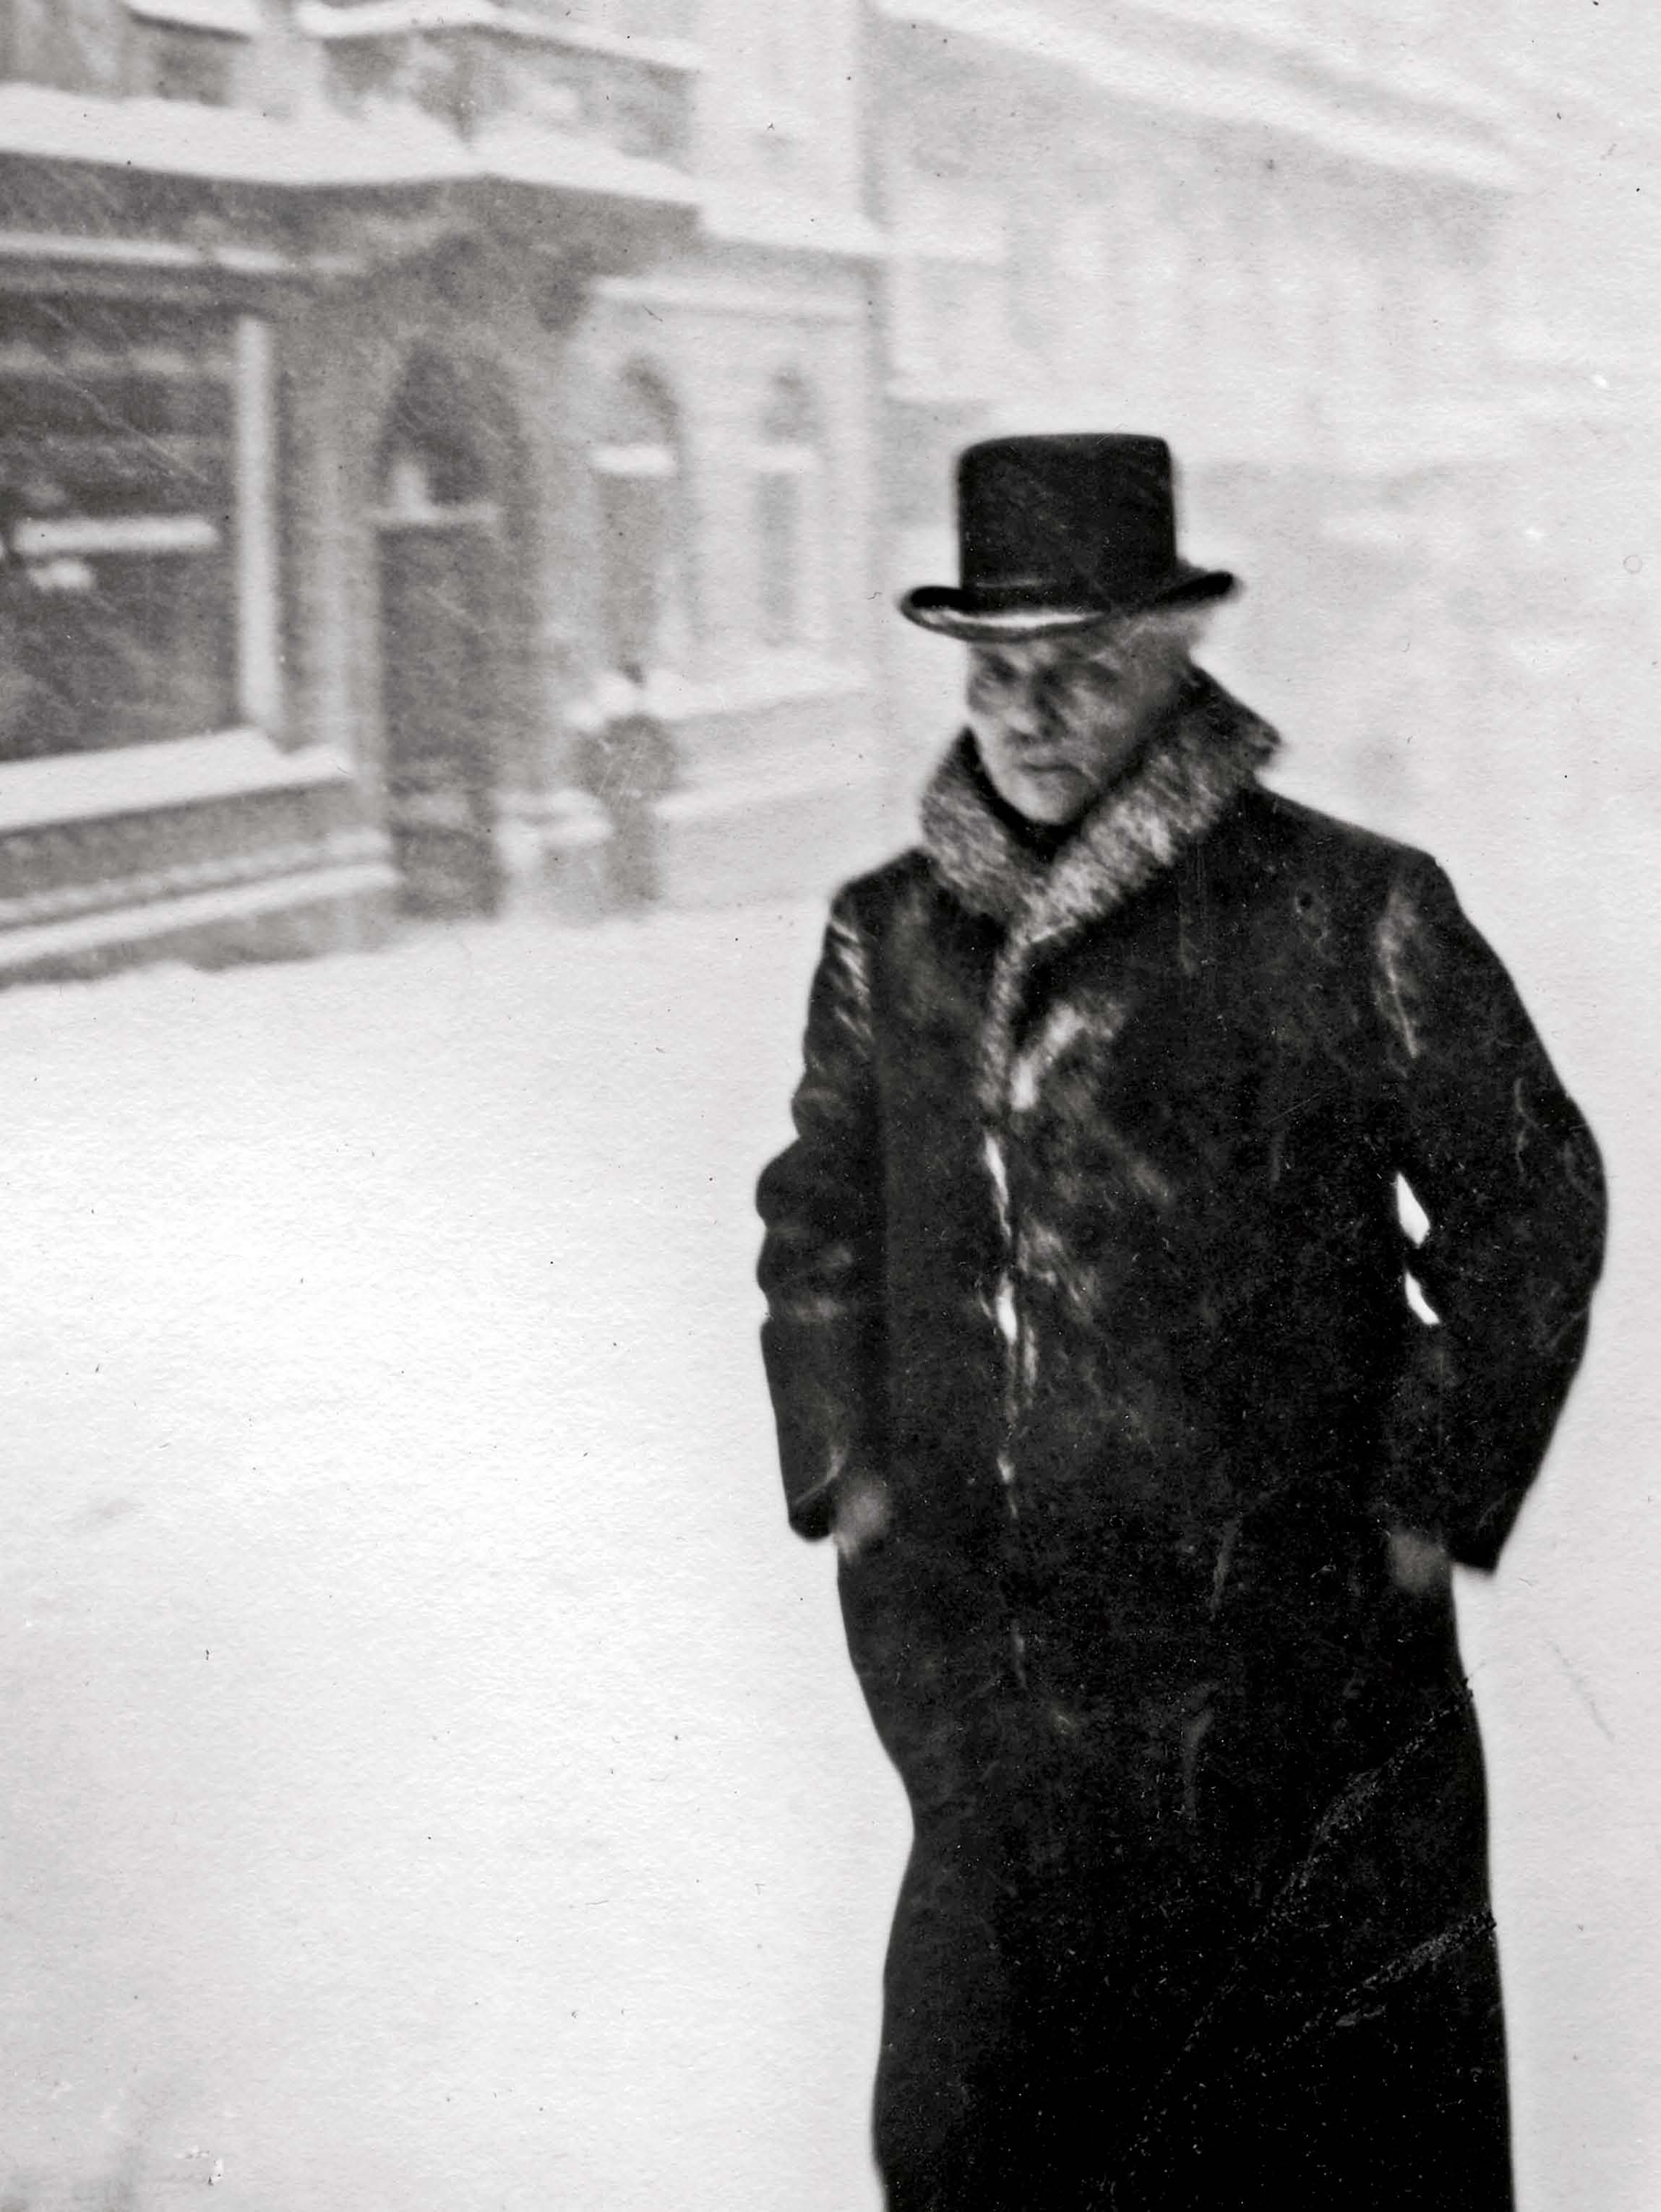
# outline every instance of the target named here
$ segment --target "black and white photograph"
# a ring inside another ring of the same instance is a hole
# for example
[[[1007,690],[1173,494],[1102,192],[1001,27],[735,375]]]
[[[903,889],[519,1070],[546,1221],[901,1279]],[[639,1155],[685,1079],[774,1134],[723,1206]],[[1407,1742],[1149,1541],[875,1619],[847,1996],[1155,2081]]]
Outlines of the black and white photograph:
[[[1633,0],[0,0],[0,1184],[9,1261],[0,1346],[0,2212],[1654,2212],[1661,2203],[1660,1170],[1653,969],[1661,927],[1661,15]]]

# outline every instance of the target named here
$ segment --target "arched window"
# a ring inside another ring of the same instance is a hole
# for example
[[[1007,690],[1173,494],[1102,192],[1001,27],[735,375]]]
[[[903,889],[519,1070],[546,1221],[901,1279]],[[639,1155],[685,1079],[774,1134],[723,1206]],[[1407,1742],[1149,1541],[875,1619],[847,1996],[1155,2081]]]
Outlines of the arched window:
[[[755,453],[755,531],[761,640],[768,647],[782,648],[812,643],[817,623],[815,566],[821,551],[821,455],[816,415],[811,396],[800,378],[788,372],[776,377],[770,385]]]
[[[682,445],[674,404],[656,376],[636,366],[618,376],[611,393],[603,440],[593,450],[592,463],[597,480],[605,641],[612,666],[675,667],[683,660],[691,630]]]

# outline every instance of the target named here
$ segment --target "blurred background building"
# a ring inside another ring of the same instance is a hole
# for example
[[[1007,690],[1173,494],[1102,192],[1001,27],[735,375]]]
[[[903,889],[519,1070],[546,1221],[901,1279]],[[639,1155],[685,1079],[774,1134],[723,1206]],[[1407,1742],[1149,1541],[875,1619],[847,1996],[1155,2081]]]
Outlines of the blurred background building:
[[[663,895],[684,904],[813,890],[904,836],[914,787],[951,728],[958,656],[892,619],[895,591],[954,573],[949,468],[962,442],[995,429],[1132,426],[1163,431],[1183,463],[1188,541],[1250,580],[1218,634],[1217,665],[1289,732],[1299,787],[1389,828],[1484,792],[1524,734],[1542,790],[1609,625],[1647,665],[1649,590],[1603,556],[1615,518],[1585,496],[1590,420],[1604,482],[1632,483],[1651,411],[1639,286],[1626,274],[1627,349],[1585,276],[1585,196],[1562,187],[1616,123],[1621,88],[1575,76],[1551,42],[1547,0],[1512,0],[1474,31],[1424,0],[1135,0],[1107,17],[1088,0],[0,0],[0,974],[167,949],[354,942],[396,908],[466,914],[534,895],[576,910],[603,894],[606,805],[574,766],[619,670],[639,670],[673,765],[655,805]]]
[[[6,614],[0,695],[0,959],[15,968],[141,944],[349,938],[394,899],[446,913],[491,910],[526,863],[580,872],[605,820],[568,778],[574,709],[607,668],[643,664],[680,756],[678,789],[663,800],[673,896],[734,896],[751,889],[770,811],[820,812],[828,847],[843,820],[870,818],[873,612],[867,598],[869,258],[881,243],[864,216],[854,98],[858,18],[851,4],[692,9],[688,0],[597,0],[589,7],[304,0],[3,0],[0,106]]]
[[[1230,660],[1268,713],[1318,741],[1311,751],[1340,805],[1393,796],[1414,732],[1477,714],[1482,662],[1461,645],[1484,628],[1518,417],[1495,351],[1504,225],[1520,176],[1500,93],[1433,64],[1433,7],[1392,9],[1389,41],[1363,39],[1360,8],[1148,6],[1106,16],[1082,0],[1031,11],[959,0],[883,0],[881,185],[896,252],[888,322],[890,539],[905,569],[938,574],[951,555],[942,497],[952,447],[983,431],[1148,422],[1169,435],[1184,466],[1187,538],[1205,558],[1234,565],[1249,586],[1227,639]]]

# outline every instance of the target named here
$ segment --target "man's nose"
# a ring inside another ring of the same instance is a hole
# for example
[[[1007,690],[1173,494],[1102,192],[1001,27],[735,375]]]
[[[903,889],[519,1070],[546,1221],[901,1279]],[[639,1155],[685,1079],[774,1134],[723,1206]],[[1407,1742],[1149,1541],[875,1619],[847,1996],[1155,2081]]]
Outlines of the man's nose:
[[[1046,671],[1036,674],[1030,681],[1023,704],[1024,709],[1023,720],[1037,730],[1047,729],[1061,718],[1066,688],[1065,679],[1057,672]]]
[[[1027,697],[1006,716],[1005,726],[1007,733],[1020,745],[1034,745],[1042,742],[1054,725],[1053,711],[1047,709],[1042,702]]]

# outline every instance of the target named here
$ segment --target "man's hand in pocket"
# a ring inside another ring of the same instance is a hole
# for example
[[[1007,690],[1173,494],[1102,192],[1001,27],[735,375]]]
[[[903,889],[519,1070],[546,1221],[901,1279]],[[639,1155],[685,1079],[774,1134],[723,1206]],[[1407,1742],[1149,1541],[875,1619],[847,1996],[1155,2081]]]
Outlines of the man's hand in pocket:
[[[1440,1540],[1419,1530],[1397,1526],[1388,1531],[1390,1569],[1397,1587],[1413,1595],[1427,1595],[1450,1578],[1450,1561],[1447,1549]]]
[[[834,1541],[843,1564],[852,1564],[885,1533],[892,1516],[888,1488],[878,1477],[856,1473],[847,1477],[841,1488],[833,1525]]]

